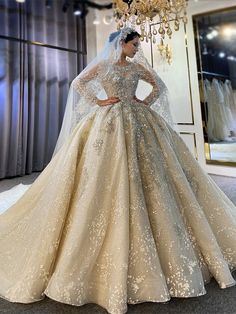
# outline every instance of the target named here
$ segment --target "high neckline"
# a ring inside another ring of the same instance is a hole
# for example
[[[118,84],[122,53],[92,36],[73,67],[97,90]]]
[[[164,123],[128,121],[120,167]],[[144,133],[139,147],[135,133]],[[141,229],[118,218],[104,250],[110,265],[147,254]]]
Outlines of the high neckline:
[[[128,67],[133,63],[131,62],[127,62],[127,64],[123,65],[121,65],[117,63],[113,64],[116,66],[120,68],[124,68]]]

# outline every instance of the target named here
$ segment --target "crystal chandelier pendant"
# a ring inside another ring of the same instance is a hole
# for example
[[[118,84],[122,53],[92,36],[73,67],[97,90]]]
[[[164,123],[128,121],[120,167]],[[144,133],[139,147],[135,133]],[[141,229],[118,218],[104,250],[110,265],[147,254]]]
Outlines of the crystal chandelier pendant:
[[[187,24],[187,16],[186,9],[188,0],[113,0],[114,15],[118,30],[124,27],[129,26],[140,29],[140,40],[148,42],[150,41],[157,46],[161,55],[166,58],[169,64],[172,62],[172,50],[170,46],[164,42],[167,36],[170,40],[174,31],[178,31],[180,27],[180,23]]]

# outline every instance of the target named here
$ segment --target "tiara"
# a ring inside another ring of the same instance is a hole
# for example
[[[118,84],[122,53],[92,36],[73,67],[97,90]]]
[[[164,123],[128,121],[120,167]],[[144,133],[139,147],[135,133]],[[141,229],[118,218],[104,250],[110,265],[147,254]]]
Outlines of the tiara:
[[[136,32],[136,30],[130,27],[126,27],[118,31],[114,32],[109,35],[109,42],[111,42],[116,38],[119,36],[120,36],[120,40],[125,40],[127,37],[127,35],[133,32]]]
[[[127,35],[133,33],[131,32],[136,32],[136,30],[130,27],[126,27],[122,29],[121,30],[121,34],[120,36],[121,40],[125,40],[127,37]]]

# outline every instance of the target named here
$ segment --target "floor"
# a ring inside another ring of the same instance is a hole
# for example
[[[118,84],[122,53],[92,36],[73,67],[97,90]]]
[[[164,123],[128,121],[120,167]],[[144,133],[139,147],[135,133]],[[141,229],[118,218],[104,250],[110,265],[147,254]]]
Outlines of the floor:
[[[212,143],[208,146],[210,146],[210,159],[213,160],[227,161],[232,162],[236,162],[236,143],[234,142],[223,143],[219,142],[221,143]]]
[[[6,191],[7,190],[17,185],[22,183],[23,184],[32,184],[37,177],[40,173],[41,172],[36,172],[32,174],[20,177],[18,177],[11,179],[0,180],[0,192]]]
[[[136,305],[129,305],[127,313],[144,314],[236,314],[236,286],[224,290],[220,289],[214,279],[206,286],[207,294],[198,298],[180,299],[174,298],[166,304],[154,303],[144,303]],[[11,314],[62,314],[73,313],[84,314],[103,314],[107,313],[104,309],[94,304],[89,304],[79,307],[75,307],[59,303],[46,298],[42,301],[31,304],[18,304],[10,303],[4,300],[0,299],[0,314]],[[212,175],[213,179],[232,201],[236,204],[236,178],[224,177]],[[4,191],[19,183],[27,184],[32,183],[38,174],[34,174],[32,175],[23,177],[12,180],[8,180],[0,181],[0,191]]]

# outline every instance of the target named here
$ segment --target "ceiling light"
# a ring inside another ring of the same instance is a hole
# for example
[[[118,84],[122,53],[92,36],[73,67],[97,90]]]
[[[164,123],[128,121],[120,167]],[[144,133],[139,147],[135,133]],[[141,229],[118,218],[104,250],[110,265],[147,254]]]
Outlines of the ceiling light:
[[[24,0],[16,0],[16,2],[20,3],[24,3],[26,1]]]
[[[218,32],[216,29],[212,29],[206,36],[208,40],[212,40],[213,38],[218,36],[219,33]]]
[[[73,11],[74,15],[79,16],[83,15],[82,14],[82,11],[78,3],[76,2],[75,1]]]
[[[218,35],[218,31],[214,29],[215,30],[211,30],[213,31],[211,32],[213,37],[217,37]]]
[[[231,35],[236,35],[236,28],[230,27],[224,27],[222,32],[223,34],[224,35],[228,37],[233,36]]]
[[[224,52],[221,52],[217,55],[221,58],[224,58],[225,57],[225,53]]]
[[[74,15],[80,16],[82,13],[83,12],[79,9],[75,9],[77,10],[74,10],[73,14],[74,12]]]
[[[235,61],[235,57],[233,56],[228,56],[227,58],[228,60]]]
[[[215,37],[212,35],[212,31],[210,34],[209,32],[206,36],[208,40],[211,40]]]

